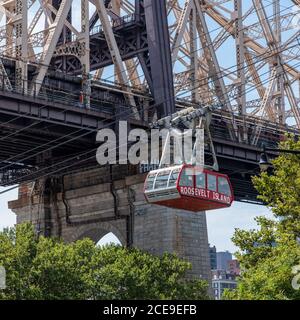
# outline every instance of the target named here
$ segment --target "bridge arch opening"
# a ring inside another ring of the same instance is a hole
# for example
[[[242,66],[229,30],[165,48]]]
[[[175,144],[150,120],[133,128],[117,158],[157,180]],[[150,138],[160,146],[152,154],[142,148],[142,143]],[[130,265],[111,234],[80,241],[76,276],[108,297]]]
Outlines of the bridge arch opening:
[[[114,233],[110,232],[109,232],[100,239],[96,244],[96,246],[103,246],[112,244],[115,245],[122,245],[121,241],[119,239]]]
[[[87,238],[91,239],[96,245],[104,245],[110,243],[115,243],[124,246],[126,245],[126,229],[121,226],[117,225],[117,227],[114,223],[104,222],[94,224],[90,226],[84,225],[79,227],[73,234],[71,241],[74,241],[82,239]]]

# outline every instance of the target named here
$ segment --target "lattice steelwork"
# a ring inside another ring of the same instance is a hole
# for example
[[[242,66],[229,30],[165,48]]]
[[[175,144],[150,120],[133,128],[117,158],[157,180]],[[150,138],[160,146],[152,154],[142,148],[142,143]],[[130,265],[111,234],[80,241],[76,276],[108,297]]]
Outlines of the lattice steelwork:
[[[300,40],[300,0],[254,0],[250,1],[234,0],[104,0],[1,0],[0,7],[3,14],[0,31],[0,72],[6,90],[16,89],[29,94],[38,94],[49,69],[82,77],[82,89],[89,100],[92,80],[112,80],[120,85],[126,101],[138,121],[141,115],[134,94],[135,90],[150,92],[157,107],[158,117],[174,112],[176,98],[199,104],[218,104],[220,108],[230,113],[232,118],[232,138],[257,144],[263,126],[257,124],[250,138],[241,125],[236,123],[234,115],[245,116],[249,115],[281,125],[289,125],[300,129],[299,94]],[[12,59],[15,63],[15,71],[8,74],[2,59]],[[34,72],[29,72],[29,66],[34,67]]]

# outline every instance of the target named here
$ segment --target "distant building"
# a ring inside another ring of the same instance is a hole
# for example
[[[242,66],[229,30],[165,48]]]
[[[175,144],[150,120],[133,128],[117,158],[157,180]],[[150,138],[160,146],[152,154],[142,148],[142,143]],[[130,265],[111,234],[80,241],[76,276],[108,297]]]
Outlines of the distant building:
[[[232,275],[239,276],[240,274],[240,264],[238,260],[234,259],[233,260],[229,260],[228,263],[227,268],[227,272]]]
[[[221,300],[225,289],[233,290],[237,287],[237,283],[234,275],[229,274],[224,270],[213,270],[212,272],[213,276],[212,283],[213,293],[216,300]]]
[[[217,255],[216,248],[215,246],[211,246],[209,247],[210,261],[211,269],[213,270],[217,269]]]
[[[231,259],[232,261],[232,254],[228,251],[224,251],[226,252],[217,252],[217,268],[215,269],[222,270],[227,270],[228,263]]]
[[[226,277],[226,272],[225,270],[221,270],[215,269],[217,270],[212,270],[212,279],[221,279]]]
[[[225,289],[232,290],[236,288],[237,284],[236,277],[240,275],[240,267],[239,263],[236,259],[232,259],[232,254],[228,251],[221,252],[217,252],[216,247],[211,245],[209,248],[211,268],[212,270],[212,284],[213,294],[216,300],[221,300]]]

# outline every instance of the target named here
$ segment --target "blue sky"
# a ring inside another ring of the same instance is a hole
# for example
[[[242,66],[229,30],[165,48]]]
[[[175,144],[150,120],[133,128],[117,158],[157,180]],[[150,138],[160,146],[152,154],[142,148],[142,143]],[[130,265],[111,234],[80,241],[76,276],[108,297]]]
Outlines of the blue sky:
[[[256,228],[256,224],[254,218],[261,215],[272,217],[272,215],[266,207],[235,202],[231,208],[215,210],[207,212],[207,220],[209,241],[212,245],[216,245],[218,251],[228,250],[234,253],[237,250],[231,241],[231,238],[234,232],[235,228],[248,229]],[[15,215],[8,209],[7,204],[8,200],[13,200],[17,198],[17,190],[13,190],[2,195],[0,195],[0,231],[4,227],[13,226],[15,223]],[[116,237],[112,234],[109,234],[102,238],[99,244],[104,244],[117,241]],[[5,188],[0,188],[1,192]]]

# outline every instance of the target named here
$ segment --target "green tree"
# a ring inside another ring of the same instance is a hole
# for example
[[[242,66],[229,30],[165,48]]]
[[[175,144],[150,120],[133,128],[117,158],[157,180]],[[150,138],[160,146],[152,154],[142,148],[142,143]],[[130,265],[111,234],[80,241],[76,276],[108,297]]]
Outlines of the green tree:
[[[166,254],[161,257],[154,256],[136,249],[129,249],[118,246],[96,247],[92,241],[88,239],[81,240],[70,244],[65,243],[57,239],[41,237],[37,237],[31,224],[22,224],[14,228],[0,232],[0,265],[5,266],[7,278],[7,288],[0,291],[0,299],[207,299],[207,282],[200,280],[187,280],[186,273],[192,266],[187,262],[180,260],[174,255]]]
[[[239,247],[239,252],[236,254],[241,264],[242,274],[239,279],[237,289],[231,292],[226,291],[223,298],[230,299],[249,299],[253,300],[278,299],[300,299],[300,291],[293,288],[292,281],[294,276],[293,272],[293,267],[300,265],[300,247],[298,242],[300,231],[300,156],[289,154],[282,154],[272,161],[274,168],[272,174],[264,173],[253,178],[254,185],[259,193],[259,198],[264,201],[274,214],[274,220],[267,219],[262,217],[256,219],[259,229],[247,231],[237,229],[232,239],[235,245]],[[292,137],[288,137],[287,140],[280,144],[280,148],[285,149],[300,150],[300,142],[295,141]]]

